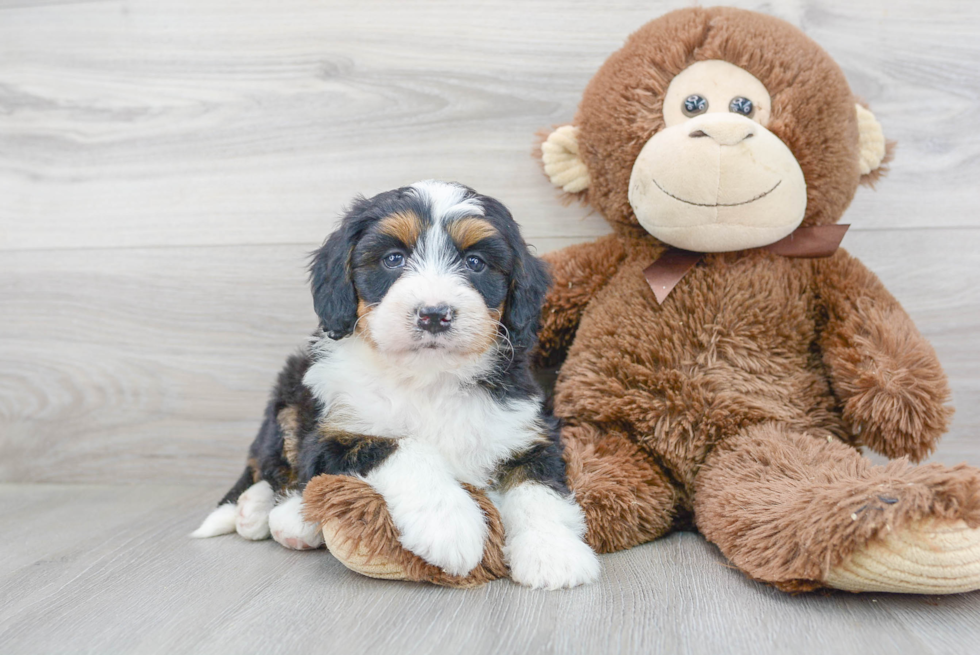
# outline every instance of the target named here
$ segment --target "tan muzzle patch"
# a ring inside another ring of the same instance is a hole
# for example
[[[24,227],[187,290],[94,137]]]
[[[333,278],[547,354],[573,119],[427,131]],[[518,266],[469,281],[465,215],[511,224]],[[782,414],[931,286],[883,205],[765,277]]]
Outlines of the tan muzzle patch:
[[[763,126],[747,118],[733,114],[707,113],[659,132],[644,145],[632,169],[628,198],[638,221],[649,233],[666,244],[686,250],[704,252],[725,252],[765,246],[786,237],[802,223],[807,203],[805,178],[796,158],[781,140]]]

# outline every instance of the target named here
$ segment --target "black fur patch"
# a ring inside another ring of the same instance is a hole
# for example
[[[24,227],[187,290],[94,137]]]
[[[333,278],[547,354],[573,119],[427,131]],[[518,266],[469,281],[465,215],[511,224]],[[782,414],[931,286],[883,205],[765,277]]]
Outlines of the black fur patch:
[[[238,480],[233,486],[218,503],[219,506],[229,503],[235,503],[238,499],[254,482],[255,472],[251,466],[247,466]]]
[[[411,252],[411,248],[392,235],[370,229],[354,248],[352,268],[357,295],[365,303],[372,304],[380,302],[397,279],[401,276],[403,269],[388,269],[382,263],[382,259],[387,253],[400,252],[407,258]]]
[[[500,465],[497,470],[498,488],[506,489],[528,481],[542,484],[564,496],[568,496],[570,492],[566,480],[566,466],[562,456],[564,451],[560,438],[560,430],[557,421],[549,416],[541,416],[546,429],[539,442]]]
[[[339,339],[351,334],[357,319],[357,295],[353,273],[353,257],[354,249],[367,229],[394,211],[414,202],[414,196],[405,187],[383,193],[368,199],[357,197],[342,220],[340,226],[313,255],[310,270],[310,278],[315,310],[319,318],[324,332],[332,339]]]
[[[300,480],[304,483],[321,474],[346,475],[365,475],[383,462],[397,449],[397,440],[379,437],[373,437],[342,432],[332,432],[326,434],[302,450],[300,456]]]
[[[262,424],[249,449],[247,466],[240,478],[219,504],[237,501],[238,497],[252,484],[260,480],[268,481],[276,493],[295,488],[297,481],[296,474],[285,457],[283,428],[278,424],[277,417],[280,411],[288,406],[295,409],[300,434],[314,430],[320,411],[320,406],[302,380],[311,363],[310,354],[301,352],[289,357],[278,376],[277,381],[265,410]]]
[[[540,314],[544,299],[551,283],[550,275],[544,262],[531,254],[520,233],[519,227],[507,209],[497,200],[486,197],[481,197],[487,218],[503,236],[514,255],[514,261],[509,274],[509,288],[502,322],[508,330],[510,340],[516,350],[525,352],[535,346],[540,320]]]

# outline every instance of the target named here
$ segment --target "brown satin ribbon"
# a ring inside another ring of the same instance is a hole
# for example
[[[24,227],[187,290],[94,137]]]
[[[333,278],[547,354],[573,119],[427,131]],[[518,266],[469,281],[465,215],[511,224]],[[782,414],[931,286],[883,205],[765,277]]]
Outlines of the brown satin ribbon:
[[[820,226],[798,228],[788,236],[772,244],[752,250],[767,251],[781,256],[793,258],[817,258],[828,257],[835,253],[850,225],[826,225]],[[658,259],[643,271],[644,276],[653,291],[658,303],[662,304],[669,294],[685,275],[692,268],[703,258],[704,253],[693,252],[670,247]]]

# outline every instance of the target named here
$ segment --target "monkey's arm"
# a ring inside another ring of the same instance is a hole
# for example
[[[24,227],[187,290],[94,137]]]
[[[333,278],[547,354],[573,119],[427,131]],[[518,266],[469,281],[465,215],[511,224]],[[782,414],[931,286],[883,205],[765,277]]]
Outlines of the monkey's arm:
[[[948,425],[953,410],[946,404],[951,394],[947,380],[933,348],[919,332],[906,312],[872,272],[842,249],[831,258],[814,262],[818,307],[826,313],[826,323],[818,342],[830,374],[833,390],[842,403],[844,419],[863,443],[876,452],[892,458],[907,455],[916,462],[930,454]]]
[[[608,235],[593,242],[573,245],[544,255],[543,259],[549,263],[553,284],[546,297],[542,311],[538,345],[534,353],[534,362],[539,367],[555,366],[561,363],[573,339],[586,305],[617,271],[626,254],[619,239],[614,235]]]

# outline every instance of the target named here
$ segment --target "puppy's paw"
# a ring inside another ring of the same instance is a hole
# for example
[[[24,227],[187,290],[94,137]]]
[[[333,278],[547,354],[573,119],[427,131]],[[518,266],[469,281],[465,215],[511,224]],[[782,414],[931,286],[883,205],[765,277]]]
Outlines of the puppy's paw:
[[[365,480],[384,498],[403,547],[452,576],[465,576],[481,562],[488,530],[485,517],[477,502],[468,494],[453,476],[444,458],[433,445],[409,439],[399,440],[397,449],[388,459],[365,476]]]
[[[566,497],[539,483],[526,482],[495,496],[500,510],[506,534],[504,553],[510,566],[512,579],[523,585],[551,590],[572,587],[595,581],[601,572],[598,558],[584,540],[586,529],[584,513],[571,497]]]
[[[384,498],[364,480],[343,475],[322,475],[311,479],[304,491],[304,515],[306,520],[323,526],[325,544],[333,556],[353,571],[372,577],[394,580],[407,580],[460,588],[474,587],[508,575],[503,553],[504,535],[499,513],[485,494],[472,488],[467,490],[486,517],[488,534],[482,561],[465,576],[453,576],[403,547]]]
[[[237,502],[236,529],[239,535],[250,540],[260,540],[267,539],[270,535],[268,518],[275,502],[275,495],[271,486],[268,482],[264,480],[253,485],[240,496]]]
[[[305,522],[303,516],[303,500],[301,495],[291,495],[274,507],[269,514],[268,521],[269,529],[274,540],[284,547],[296,550],[306,550],[320,548],[323,544],[323,537],[318,524]]]
[[[419,503],[388,502],[393,521],[399,532],[400,543],[408,550],[451,575],[464,577],[482,561],[488,530],[484,514],[475,501],[459,486],[444,490],[438,497],[431,497]]]
[[[512,539],[508,538],[504,551],[510,566],[512,579],[522,585],[551,590],[574,587],[595,581],[600,575],[600,565],[596,554],[578,535],[563,526],[552,525],[523,532]]]

